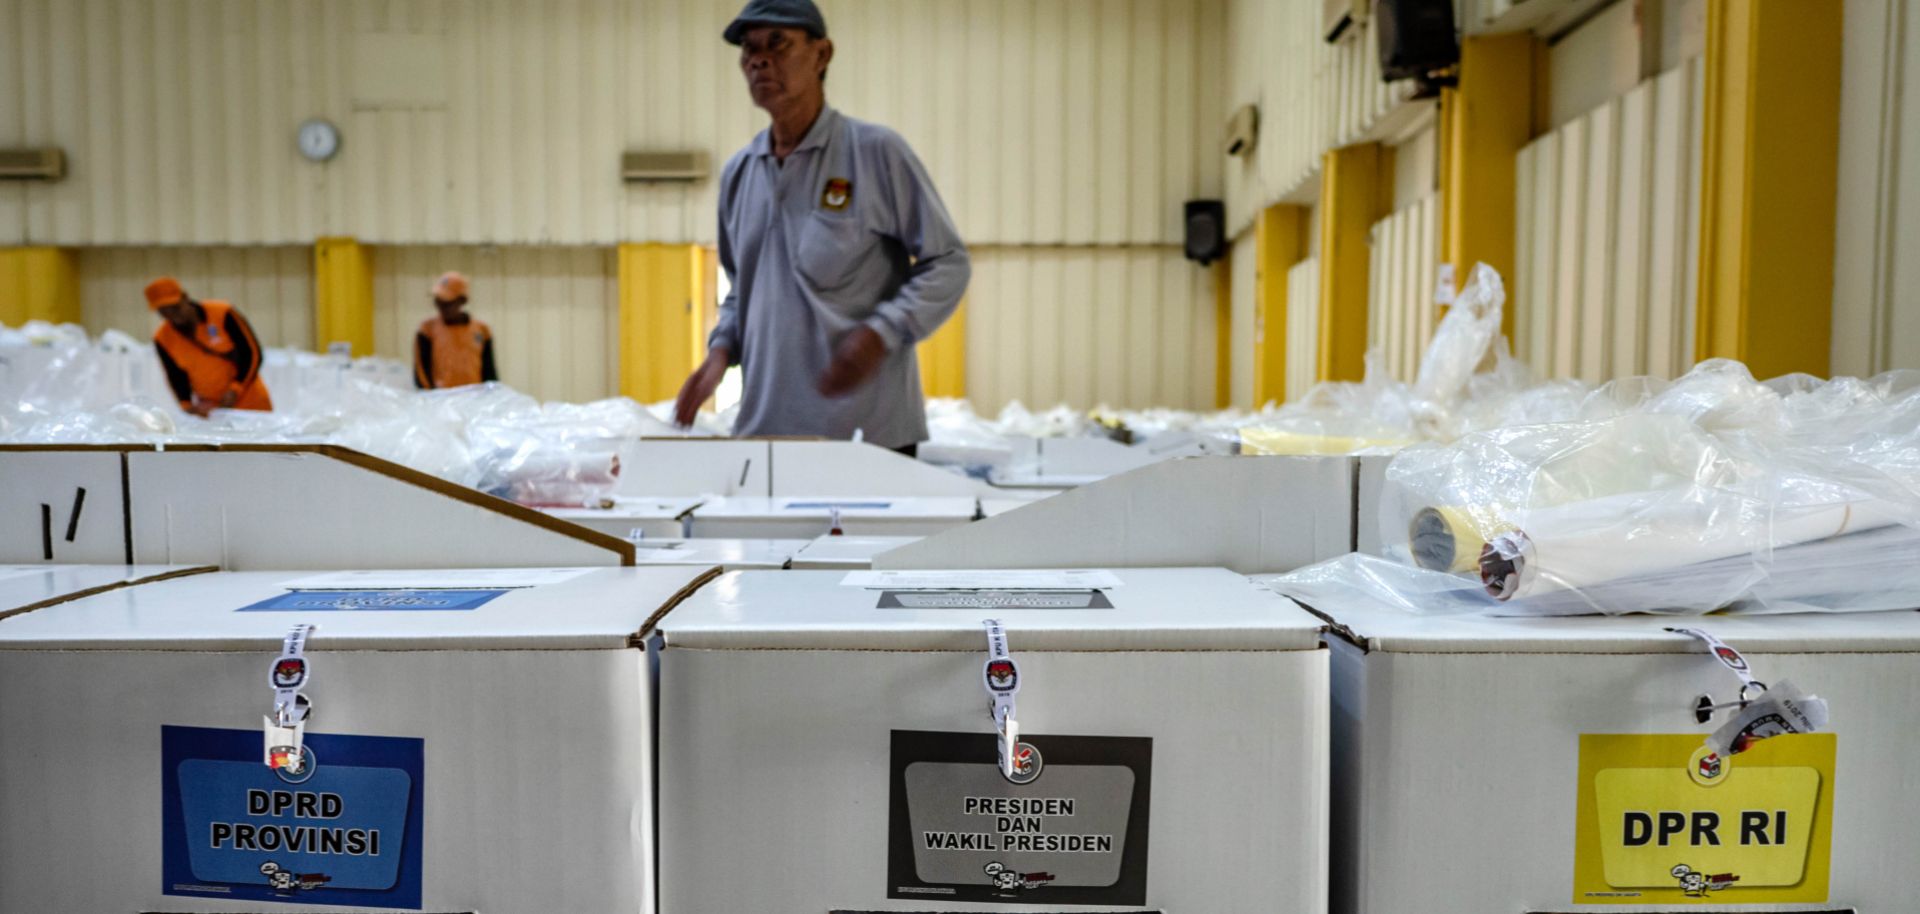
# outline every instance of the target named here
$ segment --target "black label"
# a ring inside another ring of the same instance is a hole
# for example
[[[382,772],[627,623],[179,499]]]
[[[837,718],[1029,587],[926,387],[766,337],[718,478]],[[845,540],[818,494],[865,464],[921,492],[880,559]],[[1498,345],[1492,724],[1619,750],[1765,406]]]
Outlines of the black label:
[[[1152,749],[1151,738],[1123,737],[1022,735],[1015,779],[1004,776],[998,762],[997,737],[989,732],[964,733],[895,730],[891,735],[887,898],[919,900],[936,905],[944,901],[1033,905],[1143,905],[1146,901]]]

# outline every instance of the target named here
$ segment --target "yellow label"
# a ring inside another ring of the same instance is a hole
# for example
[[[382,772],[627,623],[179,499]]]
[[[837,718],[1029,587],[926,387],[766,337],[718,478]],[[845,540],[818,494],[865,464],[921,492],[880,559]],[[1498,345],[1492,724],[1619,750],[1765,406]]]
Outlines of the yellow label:
[[[1828,899],[1835,736],[1829,733],[1781,736],[1762,740],[1738,756],[1723,759],[1705,751],[1701,735],[1581,735],[1573,902],[1585,904],[1822,902]]]

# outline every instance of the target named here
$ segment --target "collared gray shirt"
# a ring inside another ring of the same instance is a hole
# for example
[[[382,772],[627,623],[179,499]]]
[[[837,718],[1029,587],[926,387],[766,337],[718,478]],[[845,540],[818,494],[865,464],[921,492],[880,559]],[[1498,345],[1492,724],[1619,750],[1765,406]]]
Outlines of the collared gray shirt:
[[[970,276],[969,254],[923,167],[901,136],[886,127],[849,118],[827,107],[784,163],[773,156],[770,131],[764,131],[725,165],[719,193],[719,257],[732,283],[708,346],[726,348],[745,376],[735,435],[812,435],[847,440],[859,429],[867,441],[891,448],[925,440],[926,420],[914,344],[936,330],[957,308]],[[887,344],[888,355],[873,376],[847,396],[829,399],[816,389],[844,335],[864,323]]]

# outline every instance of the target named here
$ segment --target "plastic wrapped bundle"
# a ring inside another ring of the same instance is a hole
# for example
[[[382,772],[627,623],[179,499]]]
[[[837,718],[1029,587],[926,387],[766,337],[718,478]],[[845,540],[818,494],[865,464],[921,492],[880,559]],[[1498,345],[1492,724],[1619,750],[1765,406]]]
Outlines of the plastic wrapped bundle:
[[[1475,585],[1505,612],[1529,614],[1651,611],[1704,612],[1735,604],[1746,610],[1853,609],[1920,606],[1920,455],[1920,376],[1909,372],[1824,382],[1798,375],[1759,384],[1737,362],[1709,361],[1672,383],[1640,379],[1612,384],[1588,397],[1581,420],[1472,433],[1450,444],[1409,448],[1390,464],[1379,510],[1390,556],[1452,579],[1454,589]]]

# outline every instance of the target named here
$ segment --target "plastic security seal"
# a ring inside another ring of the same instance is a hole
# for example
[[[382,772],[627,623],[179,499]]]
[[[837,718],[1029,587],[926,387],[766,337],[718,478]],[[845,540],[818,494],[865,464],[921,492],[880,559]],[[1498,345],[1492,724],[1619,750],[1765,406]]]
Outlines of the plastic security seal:
[[[269,768],[297,775],[305,770],[308,758],[303,747],[304,729],[311,712],[311,703],[301,691],[310,679],[309,663],[304,654],[306,641],[317,626],[302,623],[294,626],[284,639],[282,652],[274,661],[269,673],[269,683],[275,694],[272,712],[264,718],[264,761]]]
[[[999,620],[982,620],[987,636],[987,657],[983,669],[983,683],[990,700],[989,711],[999,737],[997,755],[1003,776],[1013,781],[1020,773],[1020,749],[1018,723],[1016,717],[1016,699],[1021,686],[1018,668],[1009,650],[1007,636]]]
[[[1749,663],[1738,651],[1708,632],[1699,629],[1672,627],[1668,631],[1689,636],[1703,642],[1716,660],[1739,678],[1742,684],[1739,701],[1717,706],[1704,696],[1695,707],[1704,719],[1714,710],[1729,707],[1739,708],[1733,718],[1709,736],[1706,743],[1711,752],[1730,757],[1745,751],[1756,741],[1779,735],[1815,732],[1824,728],[1828,720],[1827,701],[1802,691],[1788,680],[1781,680],[1772,687],[1756,678]]]

